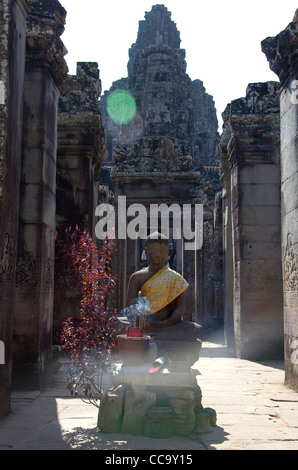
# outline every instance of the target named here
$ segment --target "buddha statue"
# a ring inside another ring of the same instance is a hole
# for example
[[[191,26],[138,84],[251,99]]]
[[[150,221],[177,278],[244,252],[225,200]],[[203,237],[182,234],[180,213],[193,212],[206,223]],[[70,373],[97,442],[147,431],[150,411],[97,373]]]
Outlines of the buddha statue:
[[[184,320],[183,317],[185,313],[185,298],[188,285],[187,281],[178,273],[167,266],[169,247],[169,240],[162,234],[155,232],[147,237],[145,241],[145,249],[147,258],[148,266],[132,274],[129,281],[127,295],[127,309],[135,303],[140,294],[144,298],[146,298],[149,304],[149,308],[146,313],[144,325],[146,332],[152,336],[158,347],[159,355],[165,355],[174,360],[195,362],[199,358],[199,354],[201,347],[201,339],[202,330],[201,326],[196,323]]]

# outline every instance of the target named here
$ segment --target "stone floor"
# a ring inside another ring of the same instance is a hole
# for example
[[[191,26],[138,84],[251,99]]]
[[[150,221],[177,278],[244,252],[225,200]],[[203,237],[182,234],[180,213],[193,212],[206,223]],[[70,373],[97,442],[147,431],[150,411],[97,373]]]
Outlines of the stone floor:
[[[69,397],[65,384],[63,366],[59,369],[54,383],[46,391],[14,392],[12,402],[12,412],[0,420],[0,450],[89,450],[105,450],[109,451],[124,450],[139,450],[158,451],[171,450],[176,452],[202,450],[298,450],[298,393],[286,388],[283,384],[284,376],[283,363],[276,361],[258,363],[234,358],[232,353],[221,342],[204,342],[200,360],[194,366],[199,372],[197,378],[203,394],[203,406],[215,409],[217,413],[217,425],[211,433],[192,435],[188,437],[175,436],[170,439],[156,439],[126,435],[102,434],[96,429],[97,415],[97,408],[76,398]]]

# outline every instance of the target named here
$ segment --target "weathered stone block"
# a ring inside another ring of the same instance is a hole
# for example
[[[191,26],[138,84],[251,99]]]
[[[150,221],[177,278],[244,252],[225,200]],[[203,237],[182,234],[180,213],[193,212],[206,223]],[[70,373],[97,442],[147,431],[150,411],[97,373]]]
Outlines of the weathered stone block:
[[[210,421],[211,421],[211,416],[208,412],[204,411],[205,412],[197,413],[195,415],[196,420],[195,425],[193,431],[194,433],[201,434],[211,432],[213,431]]]
[[[288,214],[293,211],[298,211],[298,201],[297,186],[298,172],[291,174],[282,184],[281,199],[281,216]],[[298,157],[297,160],[298,162]]]
[[[294,174],[297,174],[298,170],[298,161],[297,157],[298,153],[298,135],[294,139],[289,142],[287,146],[282,147],[283,157],[281,168],[281,184]]]
[[[258,226],[254,225],[250,226],[245,226],[245,230],[241,227],[236,228],[235,231],[241,243],[256,242],[267,242],[276,243],[280,244],[280,234],[281,230],[280,223],[277,221],[276,225],[267,226],[264,220],[264,225],[260,225]]]
[[[100,406],[98,414],[98,420],[97,425],[100,431],[107,433],[119,433],[121,429],[122,420],[124,404],[125,387],[122,385],[120,385],[114,389],[107,391],[100,401]]]
[[[284,212],[282,215],[282,253],[284,257],[286,257],[291,263],[290,257],[291,255],[293,259],[292,264],[294,270],[297,270],[297,260],[294,258],[298,257],[297,242],[298,244],[298,210],[294,210],[290,212]]]
[[[294,292],[285,292],[284,297],[284,328],[285,334],[294,338],[298,338],[298,312],[297,308],[298,296],[298,291]]]
[[[55,225],[55,194],[51,189],[41,184],[27,184],[22,187],[22,196],[20,210],[20,221],[23,223],[44,224],[54,229]]]
[[[281,120],[291,107],[293,107],[293,93],[291,89],[293,87],[289,86],[290,87],[285,86],[287,87],[282,87],[280,91],[280,112]],[[294,95],[295,97],[295,92]]]
[[[40,152],[40,149],[34,148],[28,148],[27,151],[27,158],[23,160],[23,165],[22,169],[23,173],[23,179],[24,183],[29,184],[39,184],[41,183],[48,186],[50,188],[55,188],[56,182],[56,160],[50,155],[46,152]]]
[[[274,181],[278,182],[279,178],[279,171],[280,173],[279,165],[265,164],[260,163],[252,166],[246,166],[242,167],[238,178],[239,184],[270,184]]]
[[[195,409],[195,399],[179,398],[169,398],[169,406],[173,409],[174,415],[174,433],[181,435],[187,435],[191,433],[195,425],[196,418],[194,409]]]
[[[283,331],[282,324],[271,323],[266,320],[263,322],[258,321],[257,328],[254,319],[250,323],[249,318],[246,322],[240,317],[239,319],[235,318],[234,320],[235,330],[235,338],[237,357],[249,360],[255,360],[282,359],[283,355]]]
[[[274,179],[271,183],[264,183],[260,184],[252,183],[241,183],[240,188],[240,192],[241,204],[245,206],[271,206],[273,201],[279,201],[280,195],[280,182],[279,180],[274,183]]]
[[[298,115],[298,108],[297,104],[292,104],[288,109],[286,113],[282,116],[281,121],[281,133],[282,145],[282,149],[286,147],[296,136],[297,129]]]
[[[163,438],[163,439],[171,437],[174,431],[173,420],[174,415],[172,409],[169,407],[153,407],[148,410],[144,429],[144,433],[147,437],[156,438]]]
[[[124,408],[121,430],[122,433],[127,433],[135,435],[140,435],[144,434],[145,420],[148,410],[152,407],[156,406],[156,394],[152,392],[145,390],[145,388],[138,387],[138,388],[133,387],[132,389],[128,389],[125,391]]]
[[[280,243],[275,242],[261,241],[250,241],[241,244],[241,251],[242,259],[247,260],[274,259],[278,259],[280,256]],[[271,230],[266,227],[264,231],[268,233]],[[259,274],[255,273],[255,277]]]
[[[239,219],[239,223],[242,225],[264,225],[265,220],[266,225],[276,225],[277,220],[279,220],[280,216],[280,207],[277,205],[273,205],[269,206],[242,206],[240,210]]]
[[[208,413],[210,417],[210,425],[213,427],[215,427],[217,422],[217,414],[215,409],[207,407],[203,410]]]

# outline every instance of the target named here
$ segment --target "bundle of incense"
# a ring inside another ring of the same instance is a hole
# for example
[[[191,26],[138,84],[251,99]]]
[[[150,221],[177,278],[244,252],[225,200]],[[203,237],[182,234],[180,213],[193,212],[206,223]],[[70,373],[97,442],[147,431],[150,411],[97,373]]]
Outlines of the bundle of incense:
[[[145,336],[145,330],[138,328],[128,328],[126,331],[126,335],[129,337],[141,337]]]
[[[144,320],[142,316],[142,314],[139,318],[139,326],[140,330],[144,330],[144,325],[145,327],[144,323]]]

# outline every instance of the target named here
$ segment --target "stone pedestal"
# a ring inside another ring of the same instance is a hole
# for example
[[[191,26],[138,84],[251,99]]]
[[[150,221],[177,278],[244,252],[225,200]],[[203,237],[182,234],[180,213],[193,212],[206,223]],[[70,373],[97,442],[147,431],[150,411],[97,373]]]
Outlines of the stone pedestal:
[[[98,424],[99,430],[105,433],[125,433],[137,435],[145,435],[152,438],[168,438],[174,435],[188,435],[194,433],[211,432],[216,423],[216,412],[210,408],[203,408],[201,390],[197,383],[196,372],[191,369],[180,371],[175,370],[174,362],[170,366],[165,366],[157,372],[150,372],[153,364],[148,362],[140,365],[130,366],[119,364],[117,369],[111,377],[112,389],[107,392],[101,401],[98,418]]]

